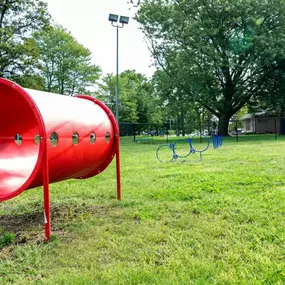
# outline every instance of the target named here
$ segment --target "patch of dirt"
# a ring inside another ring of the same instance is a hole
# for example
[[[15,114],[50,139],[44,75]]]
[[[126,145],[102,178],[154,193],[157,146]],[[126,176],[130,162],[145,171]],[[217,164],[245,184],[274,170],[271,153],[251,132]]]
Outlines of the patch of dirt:
[[[29,241],[33,241],[37,243],[42,243],[44,239],[44,218],[43,209],[36,209],[28,213],[17,215],[4,215],[0,216],[0,234],[4,232],[10,232],[16,234],[15,243],[18,244],[25,243]],[[59,204],[51,206],[51,221],[52,233],[59,237],[63,237],[67,236],[67,226],[71,223],[76,221],[85,220],[91,217],[102,217],[110,214],[112,207],[91,205],[91,206],[84,203],[80,205],[73,205]]]

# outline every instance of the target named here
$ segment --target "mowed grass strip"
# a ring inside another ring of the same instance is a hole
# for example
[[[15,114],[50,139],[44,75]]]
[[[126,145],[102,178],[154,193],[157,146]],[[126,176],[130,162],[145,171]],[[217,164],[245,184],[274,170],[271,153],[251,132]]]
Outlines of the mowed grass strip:
[[[14,243],[1,249],[0,256],[0,284],[285,284],[285,140],[281,137],[275,141],[272,136],[264,136],[250,141],[246,138],[237,144],[233,138],[224,140],[223,148],[213,150],[212,146],[203,154],[201,162],[197,153],[170,163],[160,163],[156,158],[156,151],[159,144],[137,144],[125,141],[122,137],[121,149],[122,185],[122,202],[116,201],[116,180],[114,163],[98,176],[88,180],[71,180],[51,185],[51,200],[53,239],[49,244],[43,244],[42,192],[40,188],[27,191],[16,198],[0,204],[0,226],[2,232],[13,232],[16,237]],[[184,150],[181,143],[180,150]]]

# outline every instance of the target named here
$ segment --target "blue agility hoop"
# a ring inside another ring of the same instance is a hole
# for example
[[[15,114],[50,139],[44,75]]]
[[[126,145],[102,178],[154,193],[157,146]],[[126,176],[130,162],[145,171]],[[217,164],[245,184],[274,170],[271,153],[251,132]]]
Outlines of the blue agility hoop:
[[[205,151],[209,148],[210,144],[210,139],[207,137],[203,135],[198,135],[202,137],[203,137],[207,140],[207,144],[205,148],[201,150],[196,149],[193,145],[193,141],[192,143],[193,138],[197,135],[192,136],[190,143],[191,147],[191,148],[195,150],[195,152],[199,152],[201,153]]]
[[[185,156],[179,155],[178,154],[175,150],[175,146],[178,145],[176,144],[181,142],[185,143],[185,140],[177,140],[173,145],[173,150],[174,154],[176,154],[178,158],[184,158],[188,157],[191,153],[192,148],[191,145],[190,141],[187,139],[186,140],[186,144],[187,142],[189,146],[189,150],[188,154],[184,155]]]
[[[200,156],[200,160],[202,160],[202,152],[204,152],[208,149],[210,144],[210,140],[208,137],[204,136],[202,136],[206,139],[207,143],[206,147],[203,149],[199,150],[194,148],[193,145],[193,139],[196,135],[195,135],[191,137],[193,138],[187,138],[186,140],[178,140],[174,143],[166,144],[159,146],[156,152],[156,156],[159,161],[162,162],[170,162],[179,158],[185,158],[189,156],[191,154],[195,154],[193,153],[198,152]],[[175,146],[180,142],[186,142],[189,146],[189,153],[183,156],[181,155],[179,156],[175,150]],[[166,160],[162,160],[159,156],[159,152],[162,148],[166,148],[165,147],[169,148],[172,152],[172,156],[171,159]]]
[[[169,144],[164,144],[160,146],[159,146],[156,152],[156,156],[159,161],[162,162],[170,162],[174,160],[172,159],[177,159],[177,158],[173,150],[173,144],[167,145]],[[165,148],[165,147],[169,148],[172,152],[172,154],[171,159],[167,160],[162,160],[159,156],[159,150],[163,149],[161,148]]]

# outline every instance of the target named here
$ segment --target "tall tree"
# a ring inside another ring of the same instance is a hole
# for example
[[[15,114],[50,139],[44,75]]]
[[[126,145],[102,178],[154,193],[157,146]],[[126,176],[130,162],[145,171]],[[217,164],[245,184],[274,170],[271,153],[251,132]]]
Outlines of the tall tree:
[[[129,83],[127,78],[122,78],[119,75],[119,103],[118,107],[119,111],[119,122],[136,122],[138,119],[137,113],[136,111],[137,101],[135,97],[135,92],[133,88]],[[102,80],[102,82],[98,91],[98,98],[102,100],[112,111],[115,115],[116,111],[116,96],[115,92],[116,88],[116,77],[112,74],[107,74]]]
[[[137,121],[139,123],[157,123],[161,122],[161,114],[160,109],[158,103],[158,98],[154,92],[153,83],[145,76],[140,73],[137,73],[133,70],[126,70],[119,75],[123,79],[127,79],[127,87],[133,90],[132,92],[136,101],[136,105]]]
[[[275,62],[269,66],[270,73],[269,71],[264,79],[265,83],[265,87],[262,91],[261,96],[254,98],[256,100],[252,100],[250,107],[257,106],[263,110],[267,109],[271,109],[271,111],[275,116],[279,116],[284,117],[285,115],[285,58],[277,58]]]
[[[143,75],[134,71],[128,70],[123,72],[119,76],[119,121],[122,122],[154,123],[160,122],[161,120],[157,99],[154,94],[152,84],[144,75]],[[115,114],[116,100],[115,88],[116,86],[116,77],[112,74],[107,74],[103,79],[98,92],[98,97],[106,103],[112,110]]]
[[[96,83],[99,78],[101,71],[97,65],[91,63],[91,51],[77,42],[71,34],[59,26],[50,28],[47,32],[34,33],[35,40],[35,44],[40,54],[41,72],[45,80],[45,90],[49,92],[54,92],[62,94],[73,95],[71,94],[86,92],[87,88]]]
[[[31,44],[30,40],[31,38],[32,32],[41,30],[49,26],[49,21],[50,17],[47,11],[47,4],[42,1],[36,0],[0,0],[0,77],[12,78],[30,69],[34,69],[35,59],[38,55]]]
[[[19,75],[13,76],[13,80],[23,87],[39,90],[45,90],[45,81],[43,77],[41,75],[28,72],[30,73],[24,73]]]
[[[175,85],[173,81],[169,80],[168,74],[162,70],[157,70],[152,77],[152,81],[154,86],[155,92],[158,96],[161,106],[163,106],[165,119],[169,122],[172,121],[177,122],[175,123],[176,129],[176,133],[178,134],[182,133],[183,137],[186,132],[190,133],[199,128],[200,115],[197,117],[198,106],[188,95],[183,89],[179,88]]]
[[[285,0],[274,0],[270,1],[264,0],[193,0],[189,1],[181,0],[146,0],[141,3],[136,17],[148,41],[149,45],[158,67],[164,70],[177,89],[182,89],[193,100],[198,103],[219,118],[218,131],[225,136],[228,132],[228,120],[254,96],[260,95],[265,87],[265,78],[271,70],[271,66],[276,60],[276,56],[284,57],[285,51]]]

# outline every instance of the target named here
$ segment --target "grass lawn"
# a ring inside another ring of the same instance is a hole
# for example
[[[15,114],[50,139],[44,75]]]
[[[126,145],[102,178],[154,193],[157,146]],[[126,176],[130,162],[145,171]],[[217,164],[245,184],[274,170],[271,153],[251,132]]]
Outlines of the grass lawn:
[[[71,180],[51,185],[51,203],[53,240],[47,244],[43,243],[43,226],[42,193],[40,188],[27,191],[16,198],[0,204],[0,231],[17,235],[13,244],[6,246],[2,245],[0,252],[0,284],[167,284],[285,284],[285,138],[278,138],[277,142],[272,135],[268,136],[244,138],[238,144],[234,138],[224,140],[224,147],[214,150],[211,146],[204,154],[201,162],[198,154],[192,154],[187,158],[168,163],[160,163],[155,156],[159,141],[156,137],[155,144],[136,144],[123,138],[121,143],[122,191],[122,202],[116,201],[116,183],[114,162],[99,176],[86,180]],[[185,151],[186,144],[180,144],[181,152]]]

